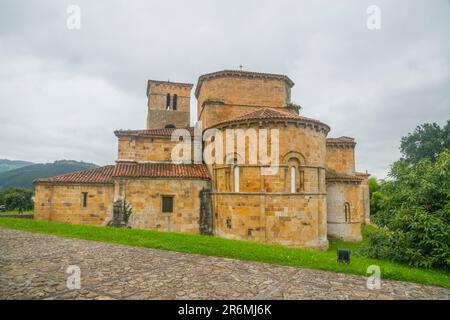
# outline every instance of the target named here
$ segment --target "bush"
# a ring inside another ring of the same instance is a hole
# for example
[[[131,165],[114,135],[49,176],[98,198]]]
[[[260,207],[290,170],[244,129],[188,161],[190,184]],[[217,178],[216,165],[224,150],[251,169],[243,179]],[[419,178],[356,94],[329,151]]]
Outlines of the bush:
[[[450,268],[450,150],[445,150],[436,158],[435,162],[429,159],[422,159],[416,164],[412,165],[400,160],[393,165],[390,175],[393,180],[384,182],[380,186],[379,208],[372,221],[382,227],[378,232],[369,236],[368,246],[363,250],[368,256],[376,258],[385,258],[396,261],[405,262],[413,266]]]
[[[29,189],[11,187],[7,189],[0,192],[0,205],[5,205],[7,210],[17,210],[21,213],[26,210],[33,210],[33,203],[32,199],[33,195],[33,190]]]

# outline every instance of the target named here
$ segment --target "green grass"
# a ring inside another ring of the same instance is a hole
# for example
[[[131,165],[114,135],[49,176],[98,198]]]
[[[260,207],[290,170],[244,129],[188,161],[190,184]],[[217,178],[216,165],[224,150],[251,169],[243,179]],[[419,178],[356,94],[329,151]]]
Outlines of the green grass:
[[[0,215],[4,214],[5,215],[19,214],[18,210],[12,210],[10,211],[0,212]],[[33,211],[31,210],[27,210],[25,211],[24,211],[20,214],[33,214]]]
[[[361,244],[336,241],[330,241],[330,250],[323,252],[305,249],[290,248],[247,241],[231,240],[210,236],[192,235],[145,230],[87,226],[67,224],[54,222],[7,218],[0,218],[0,227],[10,228],[67,237],[152,248],[214,256],[256,261],[275,264],[355,274],[366,275],[367,266],[378,265],[381,269],[381,278],[415,282],[446,287],[450,287],[450,273],[446,271],[414,268],[409,266],[382,260],[371,259],[360,256],[352,255],[350,265],[336,263],[336,248],[345,247],[355,251]],[[369,227],[365,227],[363,235],[373,231]]]

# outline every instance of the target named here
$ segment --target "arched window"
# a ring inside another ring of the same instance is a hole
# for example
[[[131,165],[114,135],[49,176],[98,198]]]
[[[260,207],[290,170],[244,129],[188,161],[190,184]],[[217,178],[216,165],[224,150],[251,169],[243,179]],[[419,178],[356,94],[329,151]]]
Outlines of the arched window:
[[[351,217],[350,214],[350,205],[347,201],[346,203],[345,201],[344,206],[345,222],[350,222]]]
[[[174,94],[173,99],[173,110],[176,110],[177,108],[177,94]]]
[[[171,124],[168,124],[164,127],[167,128],[176,128],[175,125]]]
[[[290,178],[291,186],[291,193],[296,193],[296,168],[295,166],[291,166]]]
[[[234,190],[235,192],[239,192],[239,168],[236,163],[234,167]]]
[[[166,96],[166,110],[169,110],[170,108],[170,96],[169,92]]]

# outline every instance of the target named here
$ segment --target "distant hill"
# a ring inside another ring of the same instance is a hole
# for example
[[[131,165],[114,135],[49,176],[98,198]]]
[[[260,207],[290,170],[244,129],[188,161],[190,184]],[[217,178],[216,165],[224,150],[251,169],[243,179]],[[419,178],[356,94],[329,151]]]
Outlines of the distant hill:
[[[85,170],[94,168],[99,166],[94,164],[69,160],[62,160],[60,161],[56,161],[52,163],[42,164],[34,164],[0,173],[0,189],[15,186],[13,187],[34,188],[32,181],[38,178],[44,178],[63,174],[73,172]]]
[[[3,172],[20,168],[26,166],[33,165],[34,163],[26,161],[16,160],[0,159],[0,173]]]

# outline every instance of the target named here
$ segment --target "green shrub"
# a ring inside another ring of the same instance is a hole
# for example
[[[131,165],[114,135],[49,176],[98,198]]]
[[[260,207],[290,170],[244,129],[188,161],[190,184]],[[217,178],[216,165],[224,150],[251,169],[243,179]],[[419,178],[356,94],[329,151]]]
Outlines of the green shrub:
[[[20,213],[26,210],[33,210],[33,203],[32,198],[33,194],[33,190],[29,189],[11,187],[7,189],[0,192],[0,205],[4,205],[7,210],[18,210]]]
[[[377,258],[386,258],[394,261],[405,262],[413,266],[428,267],[450,268],[450,150],[444,150],[435,160],[429,159],[422,159],[416,164],[410,164],[402,160],[395,163],[390,172],[391,181],[387,181],[381,184],[380,189],[379,207],[378,211],[373,217],[373,222],[382,227],[379,231],[369,236],[368,243],[363,252],[370,257]]]

